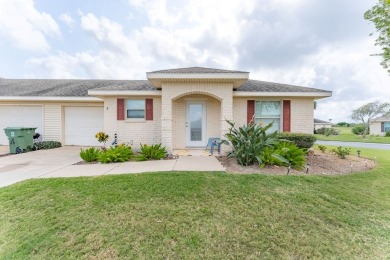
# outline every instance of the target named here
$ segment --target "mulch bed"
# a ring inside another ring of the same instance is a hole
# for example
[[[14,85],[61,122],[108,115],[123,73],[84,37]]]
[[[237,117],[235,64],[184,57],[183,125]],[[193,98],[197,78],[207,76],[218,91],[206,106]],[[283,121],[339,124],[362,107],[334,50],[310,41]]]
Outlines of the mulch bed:
[[[309,168],[309,174],[322,175],[328,175],[349,174],[355,172],[360,172],[369,170],[375,167],[376,163],[369,159],[350,155],[345,159],[339,159],[336,155],[328,153],[323,153],[319,151],[315,150],[314,154],[306,157]],[[222,156],[217,158],[226,169],[226,172],[247,174],[252,173],[275,174],[287,174],[288,168],[281,166],[266,166],[261,169],[258,165],[246,166],[242,166],[238,164],[235,158],[229,158]],[[294,175],[306,175],[306,166],[304,169],[300,170],[291,169],[289,174]]]

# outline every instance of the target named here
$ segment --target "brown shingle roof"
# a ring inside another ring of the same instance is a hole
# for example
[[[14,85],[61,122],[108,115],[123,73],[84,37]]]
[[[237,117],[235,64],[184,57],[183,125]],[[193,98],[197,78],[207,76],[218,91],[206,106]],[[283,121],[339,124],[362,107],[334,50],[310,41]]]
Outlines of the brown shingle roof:
[[[43,79],[0,79],[0,96],[46,96],[75,97],[88,96],[88,90],[92,89],[111,90],[115,90],[152,91],[157,89],[151,85],[149,81],[145,80],[93,80]]]
[[[268,82],[264,81],[252,80],[248,80],[238,88],[237,89],[236,91],[251,92],[332,92],[330,91],[320,89],[297,86],[279,83]]]

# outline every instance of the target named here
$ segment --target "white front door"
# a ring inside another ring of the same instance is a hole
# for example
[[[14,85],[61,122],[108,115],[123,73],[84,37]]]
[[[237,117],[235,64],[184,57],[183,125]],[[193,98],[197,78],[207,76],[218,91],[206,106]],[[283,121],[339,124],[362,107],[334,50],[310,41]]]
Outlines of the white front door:
[[[187,101],[186,104],[186,147],[206,147],[206,101]]]

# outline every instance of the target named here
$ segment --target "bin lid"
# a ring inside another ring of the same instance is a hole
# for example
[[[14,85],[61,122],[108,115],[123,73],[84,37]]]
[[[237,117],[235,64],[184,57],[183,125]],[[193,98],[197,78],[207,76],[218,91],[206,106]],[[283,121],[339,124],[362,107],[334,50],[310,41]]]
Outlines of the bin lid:
[[[4,128],[4,130],[34,130],[38,128],[36,127],[8,127]]]

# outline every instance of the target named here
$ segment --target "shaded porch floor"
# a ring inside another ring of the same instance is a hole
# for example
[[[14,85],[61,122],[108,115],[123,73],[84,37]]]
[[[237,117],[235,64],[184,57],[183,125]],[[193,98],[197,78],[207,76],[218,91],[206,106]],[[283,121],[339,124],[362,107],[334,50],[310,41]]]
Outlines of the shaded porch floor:
[[[178,156],[218,156],[218,152],[217,149],[215,149],[213,155],[210,154],[210,150],[209,148],[207,149],[202,148],[198,149],[194,148],[189,148],[187,149],[174,149],[172,153],[173,155]]]

